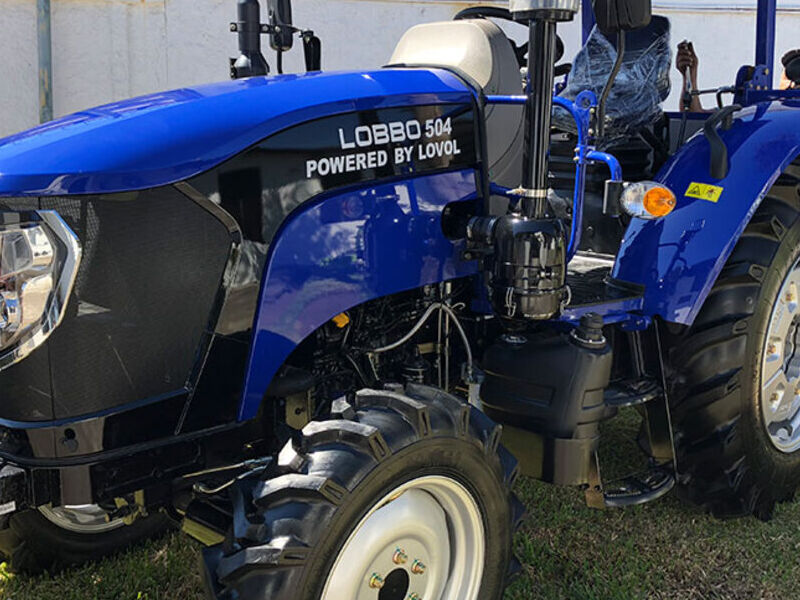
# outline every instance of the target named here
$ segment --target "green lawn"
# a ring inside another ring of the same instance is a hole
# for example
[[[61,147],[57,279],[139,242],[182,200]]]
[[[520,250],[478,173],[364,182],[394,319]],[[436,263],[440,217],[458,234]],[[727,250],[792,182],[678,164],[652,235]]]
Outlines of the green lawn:
[[[517,554],[524,566],[523,574],[509,589],[506,600],[643,598],[718,599],[797,598],[800,575],[800,503],[779,506],[774,520],[766,524],[751,518],[734,521],[718,521],[670,496],[653,504],[625,510],[594,511],[585,507],[582,496],[577,490],[556,488],[523,478],[516,490],[530,511],[516,542]],[[201,598],[197,564],[198,545],[177,533],[115,558],[53,577],[32,578],[0,575],[0,598],[11,600],[179,600]],[[636,419],[630,415],[609,426],[604,445],[604,457],[609,471],[620,470],[623,458],[631,455],[632,444],[626,442],[636,430]]]

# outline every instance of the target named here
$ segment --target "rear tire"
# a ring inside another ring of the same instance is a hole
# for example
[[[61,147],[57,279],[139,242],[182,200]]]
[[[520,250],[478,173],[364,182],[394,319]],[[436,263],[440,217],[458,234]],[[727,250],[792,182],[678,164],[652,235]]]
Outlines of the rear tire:
[[[768,330],[783,295],[784,283],[800,259],[800,166],[794,164],[781,176],[762,203],[739,241],[692,327],[670,340],[669,362],[673,372],[669,374],[676,448],[683,496],[710,509],[718,517],[735,517],[753,514],[764,520],[771,518],[776,502],[791,500],[800,482],[800,451],[782,451],[772,442],[763,406],[769,400],[762,391],[762,367],[766,355]],[[794,387],[800,385],[800,381],[791,380]]]
[[[0,532],[0,554],[4,555],[12,571],[21,573],[38,574],[46,571],[52,573],[66,568],[100,560],[129,547],[163,533],[171,526],[171,521],[161,513],[138,519],[131,525],[120,524],[102,531],[103,527],[79,526],[68,528],[57,524],[38,510],[26,510],[11,516],[8,527]]]
[[[429,387],[411,385],[403,392],[363,390],[356,395],[353,406],[343,401],[335,402],[333,420],[311,423],[280,453],[279,471],[258,482],[239,486],[234,495],[234,526],[225,545],[205,552],[205,577],[210,597],[223,599],[328,600],[332,598],[404,600],[414,594],[452,600],[500,599],[506,586],[512,562],[512,538],[524,509],[510,490],[516,475],[516,460],[499,444],[500,428],[479,411],[451,395]],[[413,565],[423,563],[423,573],[415,573]],[[427,596],[425,590],[442,589]]]

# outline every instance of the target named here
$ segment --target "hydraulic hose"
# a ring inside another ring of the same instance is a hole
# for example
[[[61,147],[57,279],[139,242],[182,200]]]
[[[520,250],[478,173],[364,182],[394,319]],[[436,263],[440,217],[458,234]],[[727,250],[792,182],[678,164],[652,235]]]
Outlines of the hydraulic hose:
[[[456,314],[451,307],[444,303],[439,302],[430,305],[417,322],[407,334],[392,344],[378,348],[369,351],[374,354],[381,354],[396,349],[400,347],[412,339],[415,334],[421,329],[436,310],[445,312],[455,325],[464,344],[467,355],[467,375],[469,380],[472,380],[473,368],[473,355],[469,340]]]

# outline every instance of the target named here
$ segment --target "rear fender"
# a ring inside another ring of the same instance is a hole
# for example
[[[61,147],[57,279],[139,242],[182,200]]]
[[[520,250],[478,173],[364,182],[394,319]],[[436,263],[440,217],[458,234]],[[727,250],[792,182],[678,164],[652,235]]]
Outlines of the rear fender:
[[[613,272],[614,279],[642,285],[645,289],[644,313],[649,316],[659,316],[668,321],[689,325],[693,322],[735,246],[761,202],[780,175],[800,153],[800,101],[784,101],[750,107],[738,113],[731,129],[719,132],[728,147],[730,167],[727,177],[718,181],[710,176],[710,145],[702,133],[695,135],[662,169],[657,178],[677,194],[677,207],[667,218],[651,221],[634,219],[626,232]]]

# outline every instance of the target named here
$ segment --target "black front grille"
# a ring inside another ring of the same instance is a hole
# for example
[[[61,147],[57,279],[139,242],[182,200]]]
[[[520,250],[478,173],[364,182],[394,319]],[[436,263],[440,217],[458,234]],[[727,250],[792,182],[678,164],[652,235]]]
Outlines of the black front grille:
[[[0,201],[0,209],[15,210],[38,208],[57,210],[81,240],[84,255],[64,321],[42,348],[20,363],[0,373],[0,417],[22,420],[60,419],[87,414],[175,392],[187,384],[200,353],[232,243],[226,228],[212,215],[172,187],[118,195],[51,198],[27,201]]]

